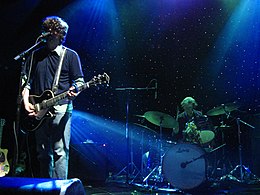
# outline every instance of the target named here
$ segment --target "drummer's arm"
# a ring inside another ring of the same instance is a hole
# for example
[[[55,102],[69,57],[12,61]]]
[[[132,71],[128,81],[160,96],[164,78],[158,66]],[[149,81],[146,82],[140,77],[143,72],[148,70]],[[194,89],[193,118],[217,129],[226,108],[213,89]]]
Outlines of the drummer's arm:
[[[172,129],[172,135],[175,136],[173,135],[178,134],[179,130],[179,126],[175,127]]]
[[[173,128],[172,132],[172,136],[173,136],[179,133],[179,117],[178,113],[176,117],[177,125],[177,126]]]

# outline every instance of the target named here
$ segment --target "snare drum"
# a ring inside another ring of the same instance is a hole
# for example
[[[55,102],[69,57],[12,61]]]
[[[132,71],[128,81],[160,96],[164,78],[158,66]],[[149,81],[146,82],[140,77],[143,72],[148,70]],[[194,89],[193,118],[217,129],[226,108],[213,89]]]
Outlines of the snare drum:
[[[205,154],[204,150],[195,144],[187,143],[178,143],[166,152],[163,158],[163,170],[164,176],[169,183],[174,187],[185,190],[194,188],[198,186],[203,183],[206,179],[206,161],[204,155]]]

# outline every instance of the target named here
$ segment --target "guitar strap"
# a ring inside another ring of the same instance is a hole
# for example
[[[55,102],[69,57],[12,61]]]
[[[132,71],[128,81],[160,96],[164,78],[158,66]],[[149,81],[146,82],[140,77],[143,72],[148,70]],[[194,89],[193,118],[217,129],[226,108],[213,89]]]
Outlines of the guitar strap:
[[[66,47],[62,47],[62,51],[61,53],[58,67],[56,71],[53,83],[52,88],[53,93],[56,94],[58,91],[58,83],[60,75],[62,65],[63,61],[66,51],[67,48]]]

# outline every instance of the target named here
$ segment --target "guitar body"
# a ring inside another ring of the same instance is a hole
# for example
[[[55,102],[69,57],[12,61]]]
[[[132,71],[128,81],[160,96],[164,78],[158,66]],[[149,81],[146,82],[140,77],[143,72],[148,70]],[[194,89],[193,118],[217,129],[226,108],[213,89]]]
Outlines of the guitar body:
[[[2,177],[6,175],[10,170],[10,166],[7,160],[7,156],[8,150],[6,149],[1,149],[0,147],[0,177]]]
[[[50,112],[50,108],[55,105],[56,105],[56,103],[65,98],[67,98],[68,91],[62,93],[58,95],[54,96],[54,93],[50,90],[45,90],[40,96],[32,95],[29,96],[29,100],[32,105],[34,105],[36,116],[28,116],[28,114],[22,106],[21,113],[21,117],[22,115],[20,122],[22,131],[27,132],[33,131],[40,127],[40,124],[41,126],[43,120],[47,117],[53,117],[54,115]],[[99,84],[105,83],[108,84],[110,80],[109,76],[105,73],[102,75],[97,75],[99,76],[93,78],[88,82],[83,85],[79,86],[75,92],[80,92],[91,86],[95,86]]]
[[[24,110],[26,109],[22,109],[21,113],[22,117],[21,121],[21,128],[23,132],[29,131],[27,132],[33,131],[40,127],[40,126],[45,118],[52,117],[53,117],[53,114],[48,110],[51,108],[42,108],[42,109],[37,106],[41,103],[44,103],[45,101],[54,97],[54,95],[52,91],[48,90],[46,90],[39,96],[34,95],[30,95],[29,100],[33,105],[35,105],[37,113],[37,116],[28,116],[28,113]]]
[[[3,128],[4,124],[5,126],[5,119],[0,119],[0,177],[2,177],[6,175],[10,170],[10,166],[7,160],[7,156],[8,150],[6,149],[1,149],[2,136]]]

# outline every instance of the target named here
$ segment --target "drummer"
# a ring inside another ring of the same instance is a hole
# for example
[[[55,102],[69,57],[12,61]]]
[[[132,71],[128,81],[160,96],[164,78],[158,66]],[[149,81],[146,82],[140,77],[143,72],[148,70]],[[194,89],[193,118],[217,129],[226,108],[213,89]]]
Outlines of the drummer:
[[[201,111],[195,110],[195,107],[198,106],[198,105],[195,99],[191,97],[186,97],[182,100],[181,104],[181,108],[182,107],[184,111],[177,115],[176,121],[177,120],[179,125],[178,130],[174,129],[173,132],[173,136],[179,141],[186,141],[185,134],[186,133],[184,133],[187,127],[187,123],[191,122],[195,122],[195,119],[201,116],[203,116]],[[177,134],[175,133],[178,132]]]

